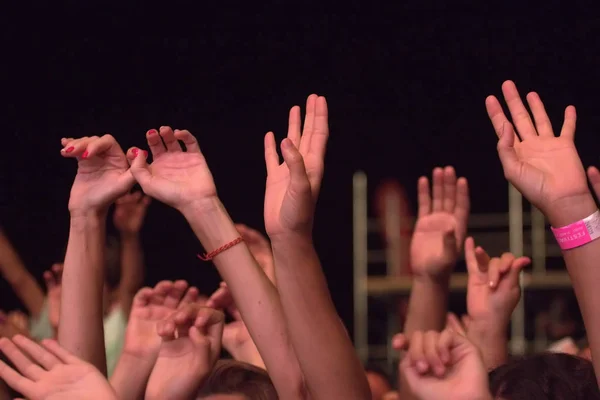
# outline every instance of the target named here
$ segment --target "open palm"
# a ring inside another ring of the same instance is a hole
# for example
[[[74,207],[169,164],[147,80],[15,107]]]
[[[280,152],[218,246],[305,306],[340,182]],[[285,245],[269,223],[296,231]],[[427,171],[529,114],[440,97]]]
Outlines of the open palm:
[[[559,136],[555,137],[551,124],[540,97],[534,92],[527,94],[527,100],[534,119],[535,125],[525,107],[513,82],[507,80],[501,88],[519,136],[515,132],[512,125],[507,119],[497,98],[490,95],[486,100],[486,106],[489,117],[499,138],[498,151],[506,178],[533,204],[544,212],[553,205],[558,205],[564,201],[589,194],[584,169],[574,144],[576,113],[574,106],[566,107],[563,127]]]
[[[120,146],[111,135],[105,135],[101,137],[85,137],[77,139],[62,139],[60,143],[64,146],[60,153],[65,157],[78,159],[78,171],[72,186],[69,203],[69,209],[73,211],[105,208],[111,204],[115,199],[128,191],[135,182],[129,170],[129,164]]]
[[[469,195],[467,182],[464,177],[457,180],[455,172],[451,166],[444,168],[435,168],[433,172],[433,196],[430,195],[429,183],[427,177],[420,177],[418,184],[418,191],[419,205],[418,216],[411,242],[411,268],[416,275],[427,275],[433,277],[445,276],[450,272],[457,260],[467,228],[466,226],[469,213]]]
[[[153,158],[152,164],[147,164],[145,155],[138,150],[128,153],[128,157],[133,160],[131,171],[141,186],[145,193],[179,210],[196,203],[216,196],[216,189],[212,175],[195,137],[187,130],[173,130],[169,127],[161,127],[159,132],[152,130],[148,131],[146,136]],[[183,151],[179,141],[183,142],[187,151]]]
[[[267,177],[264,210],[266,231],[271,237],[281,233],[301,229],[310,228],[312,223],[312,210],[307,209],[291,185],[291,177],[289,167],[285,162],[280,164],[273,133],[269,132],[265,138],[265,158],[267,169]],[[325,98],[312,94],[307,100],[304,128],[301,132],[300,108],[296,106],[290,110],[288,133],[287,137],[301,154],[309,185],[310,196],[313,207],[317,200],[323,176],[325,151],[329,134],[327,104]]]
[[[83,361],[74,356],[64,349],[54,341],[45,341],[42,346],[22,336],[16,336],[12,341],[5,339],[0,339],[0,349],[12,362],[22,375],[18,373],[0,360],[0,377],[10,386],[27,397],[34,400],[75,399],[100,399],[105,400],[116,399],[116,395],[104,376],[90,364]]]

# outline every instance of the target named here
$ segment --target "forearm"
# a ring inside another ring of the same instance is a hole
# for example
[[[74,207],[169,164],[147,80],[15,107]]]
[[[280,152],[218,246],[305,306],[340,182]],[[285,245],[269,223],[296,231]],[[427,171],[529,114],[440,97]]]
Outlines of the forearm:
[[[447,279],[435,280],[427,278],[416,277],[414,278],[409,300],[408,311],[404,328],[404,333],[409,337],[416,331],[427,331],[431,330],[438,331],[442,331],[445,326],[448,303],[449,283]]]
[[[105,236],[105,215],[91,214],[71,217],[71,222],[69,238],[62,279],[60,322],[58,332],[58,339],[60,344],[75,355],[83,360],[91,363],[102,372],[106,373],[103,326],[103,300],[104,270],[103,255]]]
[[[229,287],[253,340],[257,347],[278,392],[281,398],[300,398],[303,384],[302,374],[291,344],[289,340],[279,296],[274,286],[258,265],[243,242],[214,257],[213,261],[220,274]],[[220,202],[216,200],[208,207],[188,209],[183,213],[205,249],[211,251],[235,240],[239,235],[231,219]]]
[[[154,360],[149,363],[145,360],[140,359],[126,354],[122,354],[119,359],[118,363],[110,379],[110,383],[117,394],[119,399],[143,399],[148,381],[154,365]]]
[[[119,288],[119,300],[124,313],[128,316],[131,306],[132,300],[136,293],[142,287],[144,276],[144,263],[143,252],[140,238],[138,233],[121,233],[121,264],[122,270]]]
[[[330,296],[326,281],[322,271],[320,261],[310,238],[296,236],[272,237],[272,244],[279,292],[290,336],[305,377],[306,384],[313,398],[318,399],[342,398],[347,399],[361,399],[370,398],[370,392],[363,367],[357,357],[351,341],[336,311]]]
[[[471,321],[467,330],[467,337],[480,351],[485,365],[488,371],[490,371],[504,364],[508,361],[508,340],[506,332],[507,324],[500,324],[503,326],[496,326],[492,323],[481,322],[475,321]]]

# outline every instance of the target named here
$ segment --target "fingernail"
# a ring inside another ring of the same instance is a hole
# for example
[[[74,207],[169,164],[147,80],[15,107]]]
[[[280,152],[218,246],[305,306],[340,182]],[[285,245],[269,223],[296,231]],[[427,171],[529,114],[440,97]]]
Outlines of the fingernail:
[[[138,149],[136,148],[135,147],[132,151],[132,153],[134,156],[135,157],[139,156],[138,155]]]
[[[492,288],[494,288],[495,284],[493,281],[490,281],[489,283],[489,287]]]
[[[82,154],[82,158],[85,159],[87,158],[89,154],[88,151],[86,151]]]
[[[153,135],[157,133],[158,132],[154,129],[151,129],[147,131],[147,135]]]
[[[143,150],[143,153],[146,158],[148,157],[148,151]]]
[[[73,151],[74,149],[74,147],[72,146],[68,148],[64,151],[67,153],[69,153]]]
[[[284,139],[282,142],[281,146],[285,148],[289,148],[291,147],[291,143],[289,139]]]
[[[423,361],[418,361],[416,365],[417,370],[422,373],[426,372],[428,368],[428,367],[427,363]]]

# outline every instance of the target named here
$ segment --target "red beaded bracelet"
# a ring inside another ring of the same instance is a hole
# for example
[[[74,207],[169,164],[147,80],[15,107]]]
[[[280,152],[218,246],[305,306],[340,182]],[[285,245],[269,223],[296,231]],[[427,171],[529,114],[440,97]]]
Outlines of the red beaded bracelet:
[[[243,241],[243,237],[238,237],[232,241],[212,251],[213,252],[205,253],[202,255],[198,254],[197,257],[202,260],[205,261],[209,261],[222,252],[223,252],[240,243]]]

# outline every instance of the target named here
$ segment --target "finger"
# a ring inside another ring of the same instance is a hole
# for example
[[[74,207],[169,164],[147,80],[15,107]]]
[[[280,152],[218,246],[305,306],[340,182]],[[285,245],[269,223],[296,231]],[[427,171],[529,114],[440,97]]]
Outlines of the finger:
[[[467,224],[470,211],[470,196],[467,178],[461,177],[456,181],[456,205],[454,209],[454,214],[457,221],[457,239],[461,245],[467,232]]]
[[[307,175],[303,157],[298,150],[289,139],[284,139],[281,145],[281,149],[284,160],[290,172],[290,181],[289,190],[299,197],[304,196],[312,197],[310,183]]]
[[[300,106],[295,106],[290,109],[289,115],[288,128],[288,133],[287,137],[292,141],[297,148],[299,148],[301,140],[301,123]]]
[[[152,296],[150,300],[150,303],[158,305],[163,305],[169,292],[173,287],[173,281],[161,281],[154,287]]]
[[[511,253],[507,252],[502,254],[500,258],[499,266],[498,266],[500,277],[501,277],[507,273],[510,269],[515,259],[515,256]]]
[[[408,348],[409,343],[408,339],[405,334],[400,333],[395,335],[394,335],[391,342],[392,346],[395,350],[407,350]]]
[[[152,201],[152,198],[149,196],[143,196],[141,201],[141,205],[142,204],[146,207],[150,205]]]
[[[167,292],[164,304],[166,307],[174,309],[179,305],[180,301],[186,290],[189,284],[184,280],[176,280],[173,284],[169,291]]]
[[[227,287],[221,287],[217,289],[209,299],[206,306],[218,309],[224,309],[230,306],[233,302],[233,298],[230,291]]]
[[[545,137],[554,137],[552,126],[542,101],[538,94],[534,92],[529,92],[526,97],[528,104],[534,118],[535,123],[535,127],[539,135]]]
[[[464,335],[466,334],[465,329],[465,327],[464,327],[459,319],[456,314],[452,313],[447,313],[446,325],[447,327],[448,328],[453,330]]]
[[[150,304],[151,299],[153,294],[153,289],[148,287],[144,287],[137,292],[133,300],[133,305],[137,307],[144,307]]]
[[[471,319],[469,315],[468,314],[464,314],[461,316],[461,320],[462,324],[467,331],[468,331],[471,321]]]
[[[600,172],[597,167],[593,166],[590,166],[587,170],[587,175],[590,182],[595,193],[597,198],[600,198]]]
[[[198,299],[199,295],[199,291],[198,288],[194,287],[190,287],[185,294],[180,302],[180,306],[186,306],[184,305],[195,303]]]
[[[197,140],[195,136],[191,134],[188,130],[175,130],[174,135],[176,139],[181,141],[185,144],[187,152],[194,153],[201,153],[200,147]]]
[[[520,137],[523,140],[537,136],[536,130],[528,112],[523,103],[514,82],[510,81],[503,82],[502,91],[513,121]]]
[[[444,180],[444,174],[442,168],[436,167],[438,168],[434,168],[432,182],[433,180],[432,191],[433,196],[432,205],[432,211],[434,212],[443,210],[444,188],[443,182]]]
[[[202,334],[210,336],[214,338],[219,338],[222,336],[223,326],[225,318],[223,312],[210,308],[201,308],[198,312],[194,324],[199,330]]]
[[[487,252],[480,246],[478,246],[475,250],[475,255],[481,272],[487,272],[489,264],[491,259]]]
[[[450,166],[446,166],[443,171],[443,210],[449,213],[453,213],[455,209],[456,203],[456,182],[456,174],[454,168]]]
[[[506,277],[507,284],[511,287],[519,287],[520,285],[519,279],[521,273],[523,269],[531,263],[531,259],[527,257],[520,257],[515,259],[512,264],[510,269],[507,274]]]
[[[500,258],[496,257],[493,257],[490,262],[488,271],[489,283],[489,287],[493,289],[497,287],[500,277]]]
[[[0,379],[4,381],[9,386],[16,391],[23,394],[29,398],[33,398],[34,391],[33,391],[35,383],[32,381],[26,378],[7,365],[7,364],[0,360]]]
[[[180,145],[177,140],[173,131],[170,126],[161,126],[159,129],[159,134],[163,141],[166,148],[168,152],[181,152],[182,150]]]
[[[563,136],[572,140],[574,140],[575,133],[576,127],[576,122],[577,118],[575,106],[568,106],[565,110],[564,122],[561,131],[560,136],[563,137]]]
[[[178,328],[182,325],[192,325],[194,322],[201,308],[197,306],[192,304],[185,307],[179,308],[176,313],[173,314],[170,319],[174,321]]]
[[[261,246],[270,248],[270,242],[266,239],[264,235],[258,231],[243,224],[234,224],[237,230],[243,238],[245,243],[250,244],[254,243],[262,245]]]
[[[63,157],[72,158],[81,157],[86,150],[87,146],[91,140],[97,139],[98,137],[85,137],[76,139],[64,145],[63,149],[61,150],[61,154]]]
[[[62,364],[58,358],[33,341],[21,335],[17,335],[12,338],[13,342],[20,350],[25,352],[32,360],[36,362],[48,371],[57,365]]]
[[[410,346],[408,352],[411,362],[418,372],[422,374],[428,371],[429,367],[424,352],[424,339],[423,332],[418,331],[413,333],[412,337],[410,339]]]
[[[61,144],[63,147],[67,144],[75,140],[75,139],[71,137],[69,138],[61,138]]]
[[[474,241],[472,237],[468,237],[465,241],[465,260],[467,268],[468,274],[479,274],[480,270],[479,264],[475,255]]]
[[[439,335],[439,338],[436,344],[437,352],[439,355],[441,361],[444,365],[448,365],[451,361],[451,350],[454,339],[455,334],[452,330],[446,329]]]
[[[132,175],[135,179],[143,188],[148,186],[152,180],[152,176],[148,168],[147,159],[147,154],[139,149],[134,147],[129,149],[127,153],[127,157],[131,163],[130,171]]]
[[[125,156],[120,146],[114,137],[110,134],[106,134],[95,140],[90,140],[84,152],[81,157],[85,159],[90,158],[96,156],[102,156],[108,153],[123,157]]]
[[[154,161],[162,154],[166,152],[166,148],[157,130],[151,129],[146,132],[146,137],[147,143],[152,154]]]
[[[14,365],[22,375],[29,379],[36,381],[42,377],[44,370],[39,366],[35,364],[28,358],[22,352],[11,340],[4,338],[0,339],[0,350]]]
[[[304,127],[303,131],[299,150],[302,155],[308,154],[313,133],[316,114],[316,104],[318,96],[316,94],[312,94],[307,98],[305,114]]]
[[[45,271],[43,274],[43,276],[47,290],[49,291],[53,289],[56,285],[55,279],[53,274],[49,271]]]
[[[418,181],[418,217],[423,217],[431,213],[431,198],[430,193],[429,182],[427,177],[420,177]]]
[[[520,167],[522,165],[519,161],[516,151],[514,147],[515,141],[515,134],[512,125],[507,122],[503,127],[497,145],[497,150],[503,169],[505,176],[509,181],[519,173]]]
[[[170,318],[157,322],[156,327],[156,333],[160,336],[162,340],[166,341],[175,339],[176,325],[172,318]]]
[[[329,136],[328,113],[328,106],[325,97],[319,96],[316,100],[314,123],[313,133],[311,137],[309,153],[310,153],[323,160],[325,156]]]
[[[424,353],[428,364],[433,373],[439,377],[443,376],[445,372],[445,362],[442,361],[438,352],[438,347],[439,333],[435,331],[429,331],[425,333],[424,340]]]
[[[57,279],[60,279],[61,276],[63,271],[64,265],[65,264],[59,263],[54,263],[51,268],[53,273],[57,276]]]
[[[269,132],[265,135],[264,142],[265,162],[267,170],[267,174],[270,174],[274,172],[276,168],[280,165],[279,160],[279,156],[277,152],[276,144],[273,132]]]

